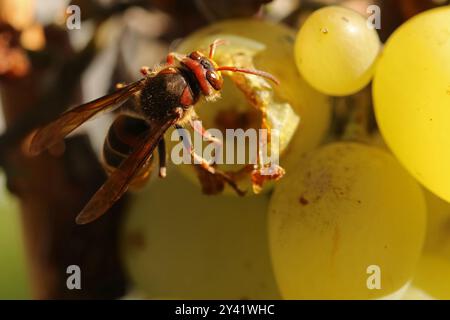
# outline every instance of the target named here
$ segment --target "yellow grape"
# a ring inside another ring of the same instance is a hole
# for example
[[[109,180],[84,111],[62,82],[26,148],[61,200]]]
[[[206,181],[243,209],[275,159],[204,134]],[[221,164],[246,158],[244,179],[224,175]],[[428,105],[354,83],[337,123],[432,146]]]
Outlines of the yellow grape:
[[[440,198],[423,187],[422,188],[426,202],[427,210],[427,226],[426,237],[424,247],[424,251],[428,253],[447,252],[450,256],[450,203]],[[379,132],[375,132],[370,138],[369,141],[371,145],[381,148],[384,150],[389,151],[382,136],[381,136]]]
[[[335,143],[315,150],[298,161],[297,168],[276,184],[269,208],[269,240],[274,271],[281,294],[285,299],[363,299],[389,297],[406,286],[412,277],[415,265],[418,261],[424,238],[425,228],[425,203],[420,186],[400,165],[394,157],[382,149],[354,143]],[[373,271],[367,272],[367,268],[374,265],[380,268],[381,289],[368,289],[367,282]]]
[[[378,63],[374,79],[373,92],[376,117],[381,132],[389,147],[409,172],[427,188],[445,200],[450,201],[450,75],[450,5],[441,8],[430,10],[415,16],[395,31],[388,41]]]
[[[171,170],[167,178],[150,184],[142,193],[137,195],[130,209],[122,231],[122,256],[136,291],[141,297],[171,299],[278,299],[279,295],[270,263],[267,234],[267,210],[269,198],[265,196],[240,198],[227,196],[212,197],[203,195],[188,180],[175,170]]]
[[[291,159],[295,159],[298,155],[314,148],[321,142],[329,127],[331,111],[329,98],[313,89],[299,74],[295,67],[295,61],[293,53],[293,45],[295,38],[294,31],[284,26],[268,22],[249,19],[237,19],[213,24],[190,35],[179,44],[175,51],[184,53],[200,49],[207,52],[209,44],[216,38],[227,40],[228,44],[218,47],[216,53],[216,59],[226,62],[228,56],[244,52],[253,56],[255,67],[273,74],[280,80],[280,86],[274,86],[276,103],[268,106],[269,117],[280,124],[281,132],[280,144],[281,160],[281,166],[289,166]],[[196,111],[202,121],[205,128],[222,128],[218,122],[222,113],[236,111],[242,115],[246,113],[250,114],[252,120],[251,127],[255,127],[259,118],[251,114],[254,109],[230,80],[225,75],[225,83],[221,98],[214,102],[200,101],[196,106]],[[186,165],[177,165],[183,173],[196,180],[193,169]],[[229,166],[218,165],[219,170],[240,169],[240,165]],[[245,177],[239,184],[244,186],[249,177]],[[293,109],[283,107],[283,102],[289,103]],[[230,193],[230,189],[226,188],[225,192]],[[298,125],[296,130],[293,124]],[[301,120],[298,124],[296,119]]]
[[[426,237],[423,250],[427,253],[447,253],[450,257],[450,203],[440,198],[422,186],[427,209]],[[375,132],[369,139],[370,144],[389,152],[384,140],[379,132]]]
[[[368,27],[365,18],[353,10],[336,6],[329,6],[318,10],[311,14],[300,28],[295,45],[295,53],[297,65],[304,78],[315,88],[321,92],[331,95],[339,96],[348,95],[355,93],[367,85],[373,76],[374,65],[380,49],[380,41],[375,30]]]

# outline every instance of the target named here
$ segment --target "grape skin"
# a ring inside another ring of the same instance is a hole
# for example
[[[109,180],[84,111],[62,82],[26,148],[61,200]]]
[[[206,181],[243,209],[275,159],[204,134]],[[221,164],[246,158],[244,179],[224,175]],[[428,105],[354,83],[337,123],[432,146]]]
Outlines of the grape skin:
[[[419,261],[415,276],[413,283],[415,286],[434,298],[447,300],[450,299],[450,203],[439,198],[430,192],[424,189],[424,193],[427,206],[427,226],[426,239],[422,255]]]
[[[427,188],[446,201],[450,201],[450,129],[450,5],[441,8],[430,10],[416,16],[397,29],[389,39],[380,58],[374,78],[373,93],[376,118],[382,134],[386,142],[395,155],[411,174]]]
[[[376,31],[367,27],[366,20],[356,12],[349,9],[335,6],[330,6],[318,10],[308,17],[298,33],[295,46],[296,62],[301,74],[315,89],[328,95],[343,96],[355,93],[367,85],[373,76],[374,67],[380,48],[380,42]]]
[[[336,143],[321,148],[309,154],[298,162],[297,170],[293,171],[277,184],[269,208],[269,239],[274,270],[282,296],[287,299],[368,299],[386,296],[400,289],[412,278],[415,265],[418,261],[425,233],[425,204],[421,188],[398,163],[393,156],[379,148],[353,143]],[[369,265],[377,265],[381,267],[382,290],[368,290],[366,284],[368,275],[365,271]]]

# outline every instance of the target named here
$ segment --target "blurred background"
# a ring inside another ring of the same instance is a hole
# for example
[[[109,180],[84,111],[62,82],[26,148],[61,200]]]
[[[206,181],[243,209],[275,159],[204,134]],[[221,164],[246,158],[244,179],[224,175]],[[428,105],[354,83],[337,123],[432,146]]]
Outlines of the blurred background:
[[[177,298],[176,294],[191,290],[189,295],[178,298],[229,298],[242,299],[279,297],[271,272],[268,254],[258,243],[266,243],[265,226],[261,217],[251,215],[263,211],[268,196],[233,204],[230,199],[212,200],[199,194],[198,187],[172,170],[168,182],[151,184],[147,190],[149,197],[133,199],[128,195],[116,204],[106,218],[81,228],[73,224],[75,216],[106,177],[97,158],[113,115],[107,115],[87,124],[67,141],[64,156],[43,155],[31,160],[23,155],[20,148],[22,140],[33,128],[49,121],[69,107],[101,96],[112,90],[117,82],[130,82],[139,78],[139,68],[143,65],[152,66],[161,62],[169,51],[182,39],[199,28],[221,20],[246,17],[283,23],[297,30],[306,16],[322,6],[337,3],[355,9],[365,16],[367,6],[375,2],[382,7],[382,28],[379,35],[384,42],[394,29],[411,16],[446,1],[416,0],[390,0],[380,1],[358,0],[337,1],[275,0],[78,0],[0,0],[0,299],[25,299],[120,298],[137,288],[153,298]],[[66,290],[66,267],[72,264],[79,265],[83,271],[83,290]],[[182,222],[177,212],[178,203],[172,203],[174,189],[184,190],[179,203],[202,203]],[[183,237],[193,236],[180,226],[192,219],[200,220],[206,231],[183,247]],[[66,11],[71,4],[80,7],[81,28],[77,30],[72,10]],[[170,237],[178,237],[178,246],[168,246],[155,249],[151,244],[158,240],[170,244]],[[233,235],[249,234],[249,242],[230,245]],[[199,269],[193,261],[195,257],[211,260],[210,268]],[[242,283],[240,276],[253,278],[238,293],[233,286]],[[161,261],[164,270],[153,270],[147,259]],[[213,268],[224,270],[222,275],[235,274],[232,282],[225,276],[217,278]],[[124,214],[130,210],[140,212],[130,221],[124,219]],[[150,237],[143,237],[139,225],[148,225]],[[216,219],[206,220],[198,212],[212,212]],[[147,246],[152,252],[149,258],[138,249]],[[232,231],[217,234],[217,224]],[[239,251],[233,263],[223,258]],[[204,243],[214,237],[215,250]],[[155,207],[152,215],[140,209]],[[184,274],[177,272],[180,263],[182,259]],[[223,206],[229,208],[226,212],[212,209]],[[253,248],[251,257],[243,248]],[[199,285],[196,279],[204,279],[205,286]],[[239,212],[250,212],[243,219]],[[168,253],[177,252],[176,259]]]

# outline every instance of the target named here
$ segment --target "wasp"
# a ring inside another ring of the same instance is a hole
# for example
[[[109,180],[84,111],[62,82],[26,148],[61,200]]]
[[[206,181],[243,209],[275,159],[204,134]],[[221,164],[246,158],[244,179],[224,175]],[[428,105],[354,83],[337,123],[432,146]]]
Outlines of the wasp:
[[[226,42],[217,39],[209,47],[209,55],[195,50],[187,55],[172,52],[168,54],[165,63],[153,69],[141,67],[142,79],[127,85],[118,85],[116,91],[67,111],[54,121],[34,131],[29,146],[29,153],[34,156],[59,143],[70,133],[82,124],[101,112],[114,110],[125,105],[110,127],[103,148],[103,164],[110,177],[95,194],[76,218],[77,224],[86,224],[100,217],[133,185],[140,185],[148,179],[155,148],[159,155],[159,177],[166,177],[166,151],[164,133],[171,127],[179,129],[197,119],[194,107],[201,97],[213,101],[219,97],[223,86],[222,72],[236,72],[250,74],[266,78],[278,84],[278,79],[265,71],[239,68],[231,66],[218,66],[214,59],[216,47]],[[187,140],[187,147],[192,156],[201,167],[210,173],[218,175],[241,195],[242,192],[230,176],[217,170],[205,160],[196,154]],[[195,130],[209,141],[218,142],[201,127],[193,126]],[[134,103],[124,103],[132,99]]]

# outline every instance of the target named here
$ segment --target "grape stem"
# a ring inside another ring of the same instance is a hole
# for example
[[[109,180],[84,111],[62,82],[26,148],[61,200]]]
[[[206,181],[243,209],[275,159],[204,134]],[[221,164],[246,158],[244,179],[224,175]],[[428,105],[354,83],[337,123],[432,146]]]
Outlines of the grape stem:
[[[373,108],[370,87],[367,87],[366,89],[352,96],[345,98],[345,102],[348,108],[347,118],[341,138],[342,140],[362,142],[366,142],[369,140],[370,128],[374,126],[372,125],[373,115]]]

